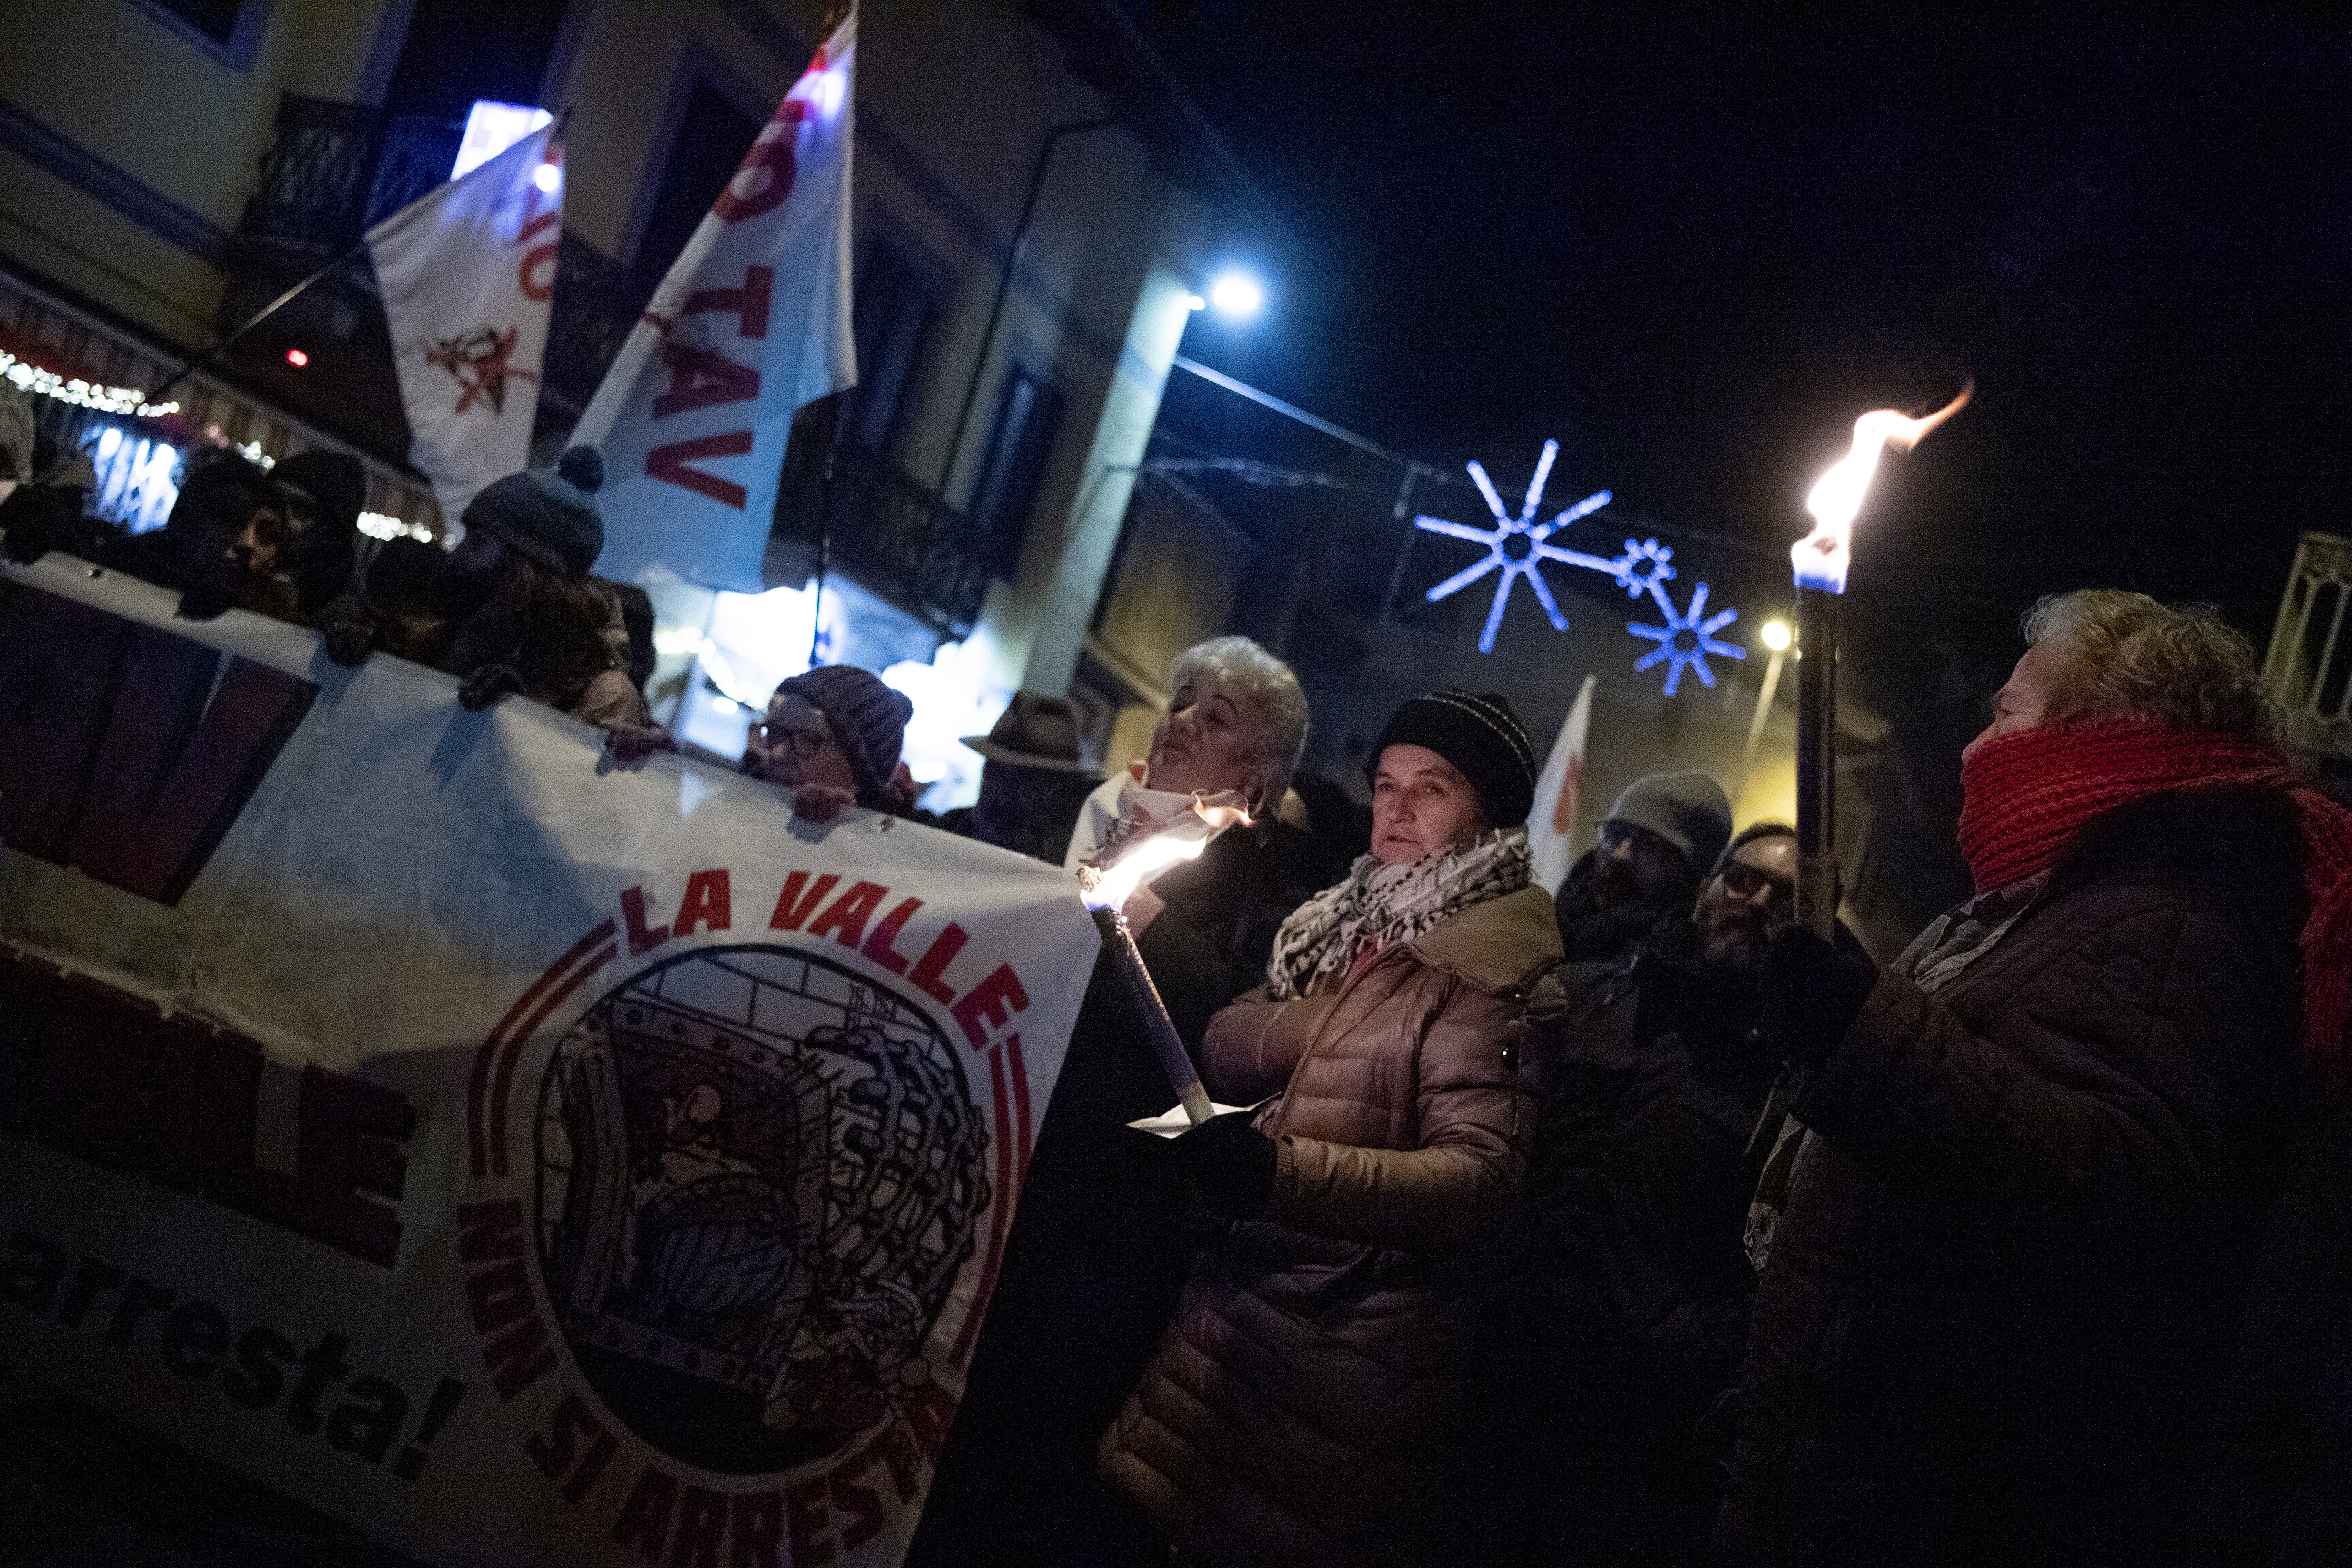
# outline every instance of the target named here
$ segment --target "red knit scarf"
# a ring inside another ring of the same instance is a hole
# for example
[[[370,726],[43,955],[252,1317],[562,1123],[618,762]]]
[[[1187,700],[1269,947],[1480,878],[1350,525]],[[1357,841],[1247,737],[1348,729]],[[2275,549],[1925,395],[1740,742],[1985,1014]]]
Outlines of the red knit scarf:
[[[2306,849],[2305,881],[2310,910],[2303,931],[2305,1046],[2307,1058],[2332,1077],[2340,1077],[2352,1014],[2352,814],[2291,775],[2274,748],[2252,737],[2174,731],[2136,721],[2063,727],[2037,726],[1978,745],[1962,766],[1964,801],[1958,836],[1979,893],[2007,886],[2050,868],[2091,820],[2122,805],[2167,792],[2231,787],[2268,788],[2285,792],[2297,806]]]

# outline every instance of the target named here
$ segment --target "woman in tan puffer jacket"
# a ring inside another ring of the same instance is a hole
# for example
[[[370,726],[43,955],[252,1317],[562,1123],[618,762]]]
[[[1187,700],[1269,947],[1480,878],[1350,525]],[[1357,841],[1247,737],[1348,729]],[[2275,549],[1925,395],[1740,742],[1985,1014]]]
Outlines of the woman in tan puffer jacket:
[[[1560,961],[1550,897],[1530,881],[1524,830],[1536,770],[1528,740],[1501,699],[1445,690],[1404,704],[1373,750],[1374,845],[1344,881],[1300,908],[1278,934],[1265,984],[1215,1016],[1203,1044],[1203,1072],[1219,1099],[1265,1103],[1211,1121],[1177,1141],[1207,1205],[1234,1221],[1201,1258],[1152,1365],[1100,1445],[1102,1474],[1186,1551],[1208,1561],[1259,1563],[1419,1562],[1438,1556],[1440,1463],[1459,1421],[1460,1274],[1465,1245],[1510,1201],[1521,1177],[1532,1119],[1517,1076],[1529,990]]]

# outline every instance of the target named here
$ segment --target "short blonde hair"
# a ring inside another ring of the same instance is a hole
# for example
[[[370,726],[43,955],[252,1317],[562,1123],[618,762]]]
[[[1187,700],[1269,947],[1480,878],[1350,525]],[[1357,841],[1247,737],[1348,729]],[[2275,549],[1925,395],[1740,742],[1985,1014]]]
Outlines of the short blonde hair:
[[[2106,589],[2085,589],[2041,598],[2021,619],[2027,644],[2053,643],[2064,657],[2053,698],[2053,723],[2079,723],[2131,719],[2177,730],[2267,735],[2273,721],[2271,705],[2261,687],[2252,643],[2209,605],[2168,606],[2143,594]]]
[[[1197,675],[1212,675],[1230,685],[1244,697],[1255,773],[1250,797],[1261,805],[1280,802],[1303,752],[1308,728],[1308,705],[1301,685],[1289,667],[1251,638],[1233,636],[1211,639],[1182,650],[1172,658],[1168,677],[1171,694]]]

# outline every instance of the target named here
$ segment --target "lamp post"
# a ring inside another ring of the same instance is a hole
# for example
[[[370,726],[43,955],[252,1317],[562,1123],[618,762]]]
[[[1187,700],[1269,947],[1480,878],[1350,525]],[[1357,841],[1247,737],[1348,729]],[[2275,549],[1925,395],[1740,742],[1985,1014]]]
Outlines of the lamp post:
[[[1771,708],[1792,639],[1789,626],[1778,618],[1766,622],[1760,630],[1760,637],[1770,655],[1744,746],[1739,773],[1739,791],[1744,793]]]

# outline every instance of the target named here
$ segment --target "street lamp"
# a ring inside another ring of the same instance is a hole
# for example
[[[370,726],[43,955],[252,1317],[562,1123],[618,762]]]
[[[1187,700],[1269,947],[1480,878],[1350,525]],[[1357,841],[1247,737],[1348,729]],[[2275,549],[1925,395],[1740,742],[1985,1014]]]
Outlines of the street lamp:
[[[1221,314],[1232,319],[1244,319],[1255,315],[1265,303],[1265,290],[1257,279],[1244,272],[1229,268],[1213,280],[1208,292],[1208,300]]]

